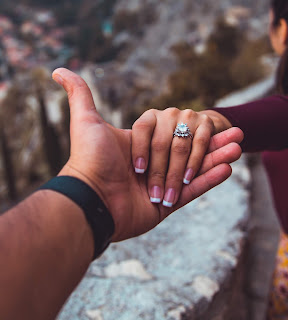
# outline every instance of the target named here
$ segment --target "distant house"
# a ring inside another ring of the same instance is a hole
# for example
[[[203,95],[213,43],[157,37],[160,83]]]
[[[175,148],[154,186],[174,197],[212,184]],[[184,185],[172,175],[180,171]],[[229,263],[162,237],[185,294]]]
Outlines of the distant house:
[[[52,11],[37,9],[26,6],[15,6],[15,14],[19,17],[19,21],[23,21],[20,27],[16,26],[10,18],[0,14],[0,77],[4,78],[9,74],[5,71],[9,69],[12,71],[21,69],[24,70],[34,67],[40,64],[49,64],[53,60],[57,61],[61,58],[61,64],[65,64],[72,55],[72,50],[65,46],[62,40],[65,35],[65,31],[58,27]],[[106,26],[108,35],[110,29]]]
[[[52,12],[48,10],[39,10],[41,11],[36,11],[34,17],[35,21],[43,25],[52,26],[56,25],[55,24],[55,19]]]
[[[18,48],[19,42],[18,40],[11,35],[7,35],[9,34],[2,36],[2,43],[3,47],[7,49],[7,50],[10,49],[14,49]]]
[[[42,27],[35,23],[30,21],[25,21],[21,26],[20,30],[22,34],[29,34],[39,38],[41,35],[42,37],[44,32]]]

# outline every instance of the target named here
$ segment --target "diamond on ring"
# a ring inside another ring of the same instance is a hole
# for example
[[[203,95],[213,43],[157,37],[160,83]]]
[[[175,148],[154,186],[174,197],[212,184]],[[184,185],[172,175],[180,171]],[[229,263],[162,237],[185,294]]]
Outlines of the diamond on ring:
[[[178,136],[176,137],[181,137],[185,138],[190,137],[192,139],[193,137],[187,124],[181,123],[179,123],[175,129],[174,134],[173,132],[173,137]]]

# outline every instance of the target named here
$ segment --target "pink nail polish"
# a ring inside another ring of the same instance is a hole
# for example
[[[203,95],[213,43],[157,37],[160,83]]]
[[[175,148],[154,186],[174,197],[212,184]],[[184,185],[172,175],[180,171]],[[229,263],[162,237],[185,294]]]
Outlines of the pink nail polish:
[[[144,158],[138,158],[136,161],[135,168],[135,172],[141,174],[143,174],[145,171],[146,164]]]
[[[162,195],[161,188],[157,186],[154,186],[151,191],[150,197],[150,201],[153,203],[161,203],[162,197]]]
[[[165,196],[164,195],[163,205],[166,207],[171,207],[173,206],[176,193],[174,189],[171,188],[167,190]]]
[[[189,185],[190,183],[193,178],[194,172],[192,169],[187,169],[184,177],[183,182],[184,184]]]

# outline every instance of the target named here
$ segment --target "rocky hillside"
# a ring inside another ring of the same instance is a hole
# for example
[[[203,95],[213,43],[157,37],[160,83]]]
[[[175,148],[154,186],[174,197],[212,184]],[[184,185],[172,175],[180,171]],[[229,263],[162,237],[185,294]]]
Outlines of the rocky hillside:
[[[224,96],[232,75],[239,80],[243,75],[242,86],[247,86],[247,68],[254,77],[256,61],[251,58],[251,49],[254,57],[259,50],[258,43],[252,45],[248,51],[243,52],[236,47],[244,48],[241,35],[234,42],[239,30],[247,33],[254,39],[261,37],[267,30],[267,18],[268,0],[262,1],[260,6],[256,2],[229,0],[178,0],[66,0],[62,2],[51,1],[17,0],[16,4],[24,3],[38,6],[38,11],[33,6],[19,11],[11,1],[3,0],[0,4],[2,24],[9,18],[16,25],[11,29],[7,29],[8,42],[14,47],[21,25],[26,20],[31,23],[30,15],[26,16],[25,10],[31,11],[35,17],[35,31],[38,16],[35,12],[42,10],[44,3],[55,12],[55,20],[69,44],[75,50],[82,48],[83,58],[78,51],[78,67],[74,67],[87,81],[92,90],[97,107],[106,120],[118,127],[131,127],[133,120],[149,107],[166,107],[171,105],[163,100],[157,104],[155,98],[168,92],[177,93],[178,99],[173,99],[173,106],[182,107],[179,102],[184,94],[188,94],[188,98],[182,103],[185,108],[193,107],[198,93],[205,97],[210,97],[211,90]],[[0,200],[6,199],[10,191],[12,201],[19,190],[29,190],[30,187],[54,174],[60,162],[65,162],[69,149],[69,118],[66,94],[53,85],[47,84],[51,71],[34,70],[31,74],[21,73],[15,68],[11,73],[15,74],[15,79],[11,78],[7,83],[0,83],[0,100],[3,99],[0,118],[5,127],[0,134],[0,143],[8,146],[9,152],[3,151],[0,163]],[[237,52],[232,58],[231,69],[219,64],[218,57],[226,62],[225,52],[222,57],[222,47],[228,47],[229,51],[234,46]],[[215,33],[215,20],[222,17],[231,27],[225,28],[211,40],[211,34]],[[212,52],[207,53],[216,43],[221,50],[216,55]],[[54,68],[60,66],[53,56],[48,68]],[[181,43],[178,57],[170,48]],[[109,48],[116,49],[115,58],[108,57]],[[223,41],[221,32],[230,34],[230,41]],[[47,37],[47,28],[43,28],[43,36],[38,36],[40,42]],[[170,74],[174,74],[174,83],[175,87],[171,88]],[[63,9],[62,13],[54,11],[58,4]],[[191,88],[197,93],[191,99]],[[210,73],[215,79],[207,79]],[[183,61],[179,61],[179,56],[184,57]],[[192,100],[191,106],[185,102]],[[5,154],[11,155],[3,160]],[[19,59],[24,63],[28,59]],[[10,170],[10,176],[4,175]],[[42,152],[49,149],[50,153]],[[250,83],[254,81],[252,76]]]
[[[162,1],[152,0],[118,0],[115,5],[113,19],[115,28],[113,40],[114,46],[122,46],[122,52],[118,59],[100,66],[106,75],[100,78],[95,75],[95,83],[100,90],[104,100],[114,109],[120,108],[123,115],[123,122],[125,126],[130,124],[134,117],[139,114],[139,107],[146,104],[150,106],[151,98],[168,91],[167,80],[168,75],[175,71],[178,66],[175,55],[171,50],[172,46],[179,43],[186,43],[194,47],[200,53],[204,52],[206,42],[215,26],[215,21],[221,17],[225,19],[229,24],[246,32],[253,38],[260,38],[266,33],[268,20],[268,0],[259,2],[244,0],[183,0],[179,1],[169,0]],[[92,74],[96,71],[92,68]]]

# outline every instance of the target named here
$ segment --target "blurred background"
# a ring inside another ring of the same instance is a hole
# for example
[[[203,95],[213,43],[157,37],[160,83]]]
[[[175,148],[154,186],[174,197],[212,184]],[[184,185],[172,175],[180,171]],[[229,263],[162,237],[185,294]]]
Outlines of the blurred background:
[[[66,94],[51,79],[51,73],[56,67],[64,66],[82,75],[88,83],[93,93],[97,108],[107,121],[118,127],[130,128],[137,117],[150,107],[162,109],[173,106],[198,110],[213,107],[218,100],[230,93],[246,87],[272,74],[274,61],[267,34],[269,1],[229,0],[86,0],[0,0],[0,196],[1,210],[24,196],[45,180],[56,174],[69,156],[69,109]]]

